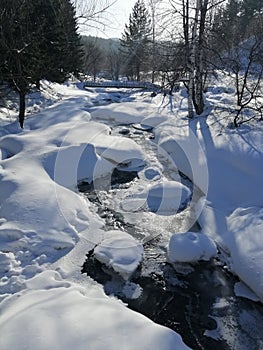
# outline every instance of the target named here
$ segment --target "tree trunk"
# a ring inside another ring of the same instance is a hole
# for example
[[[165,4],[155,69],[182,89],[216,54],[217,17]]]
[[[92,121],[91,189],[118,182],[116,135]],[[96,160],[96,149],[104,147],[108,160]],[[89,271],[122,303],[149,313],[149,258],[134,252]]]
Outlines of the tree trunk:
[[[25,127],[24,126],[25,110],[25,99],[26,93],[23,91],[19,91],[19,123],[21,128]]]
[[[203,113],[205,104],[204,105],[203,86],[203,73],[198,70],[196,73],[195,82],[194,99],[194,105],[196,113],[199,115]]]
[[[193,93],[194,87],[194,81],[193,76],[191,76],[189,77],[188,90],[188,118],[192,119],[194,117],[193,104],[193,99],[194,91]]]
[[[198,0],[196,5],[199,13],[199,27],[197,47],[196,56],[196,70],[195,83],[194,100],[194,104],[196,112],[199,115],[203,113],[205,105],[204,100],[203,92],[204,88],[204,50],[205,32],[206,18],[208,6],[208,0],[202,1]]]

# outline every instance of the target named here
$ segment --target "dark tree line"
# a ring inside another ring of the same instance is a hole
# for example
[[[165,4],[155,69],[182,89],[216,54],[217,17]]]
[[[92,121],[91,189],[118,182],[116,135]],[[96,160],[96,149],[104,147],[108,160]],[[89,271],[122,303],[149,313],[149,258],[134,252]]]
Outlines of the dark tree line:
[[[0,84],[7,84],[19,94],[20,105],[19,110],[19,123],[23,129],[25,113],[25,99],[26,95],[34,85],[38,87],[41,79],[47,79],[56,82],[62,82],[67,79],[70,73],[77,73],[81,66],[81,52],[80,39],[77,33],[77,27],[74,8],[69,0],[0,0]]]

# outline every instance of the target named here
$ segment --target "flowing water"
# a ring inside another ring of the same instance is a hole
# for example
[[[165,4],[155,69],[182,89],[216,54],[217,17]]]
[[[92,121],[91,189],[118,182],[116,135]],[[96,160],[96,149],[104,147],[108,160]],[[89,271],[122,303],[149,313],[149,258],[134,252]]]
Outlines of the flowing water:
[[[106,294],[115,296],[127,303],[128,307],[147,316],[155,322],[171,328],[180,334],[187,345],[193,349],[217,350],[263,350],[263,305],[244,298],[235,297],[234,288],[237,278],[231,274],[225,264],[223,255],[219,252],[216,258],[208,262],[200,262],[196,264],[179,263],[172,265],[167,263],[166,248],[172,233],[182,231],[190,222],[191,230],[198,231],[200,226],[193,219],[191,204],[171,215],[161,215],[157,213],[140,211],[128,212],[121,210],[121,204],[124,198],[135,189],[142,189],[145,185],[145,171],[143,178],[141,175],[143,168],[128,171],[120,166],[113,171],[111,178],[111,185],[108,189],[103,187],[103,179],[99,188],[97,184],[95,190],[93,184],[79,183],[79,190],[85,194],[105,223],[104,230],[120,229],[129,233],[144,245],[144,258],[141,264],[129,281],[125,281],[114,271],[98,262],[93,256],[93,251],[87,252],[86,260],[83,265],[82,271],[103,285]],[[112,124],[112,134],[129,137],[136,141],[147,154],[145,169],[152,170],[148,174],[158,175],[158,169],[162,169],[162,176],[169,180],[179,179],[193,191],[196,197],[191,200],[196,201],[201,195],[186,177],[181,174],[163,157],[158,154],[158,149],[152,141],[154,137],[150,130],[138,130],[131,125],[125,126]]]

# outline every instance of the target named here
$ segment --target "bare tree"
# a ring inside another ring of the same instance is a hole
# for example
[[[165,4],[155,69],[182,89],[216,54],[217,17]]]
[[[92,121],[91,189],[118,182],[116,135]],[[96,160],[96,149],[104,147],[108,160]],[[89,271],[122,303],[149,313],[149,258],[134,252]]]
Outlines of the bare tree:
[[[121,67],[121,60],[122,56],[120,51],[119,48],[113,45],[111,45],[107,51],[107,53],[106,51],[107,57],[106,62],[109,73],[110,73],[111,79],[116,80],[116,81],[119,80],[120,71]]]
[[[233,74],[236,91],[236,101],[237,107],[234,119],[234,123],[235,127],[252,119],[258,117],[262,119],[263,115],[262,90],[263,64],[262,58],[263,52],[263,39],[256,36],[251,37],[245,42],[232,52],[232,60],[228,63],[232,63],[230,67]]]
[[[194,110],[199,115],[203,113],[205,104],[203,94],[208,67],[206,58],[206,54],[208,49],[207,43],[208,45],[207,37],[209,36],[210,22],[208,19],[210,13],[225,0],[183,0],[179,2],[176,0],[170,0],[173,13],[181,17],[182,29],[185,54],[184,65],[187,76],[186,86],[188,91],[188,114],[189,118],[192,118],[194,114]]]
[[[111,7],[118,0],[88,0],[90,1],[82,0],[71,0],[76,10],[76,17],[78,21],[79,26],[82,32],[88,31],[91,29],[97,29],[103,27],[109,26],[112,22],[108,15],[108,13]]]
[[[248,4],[252,4],[248,1],[242,2],[229,2],[227,6],[218,14],[219,19],[215,29],[214,37],[216,45],[219,49],[218,51],[214,47],[214,61],[218,68],[227,74],[233,79],[233,85],[235,86],[236,106],[233,112],[234,116],[233,122],[235,127],[252,119],[257,118],[262,119],[263,115],[262,90],[263,62],[263,12],[256,8],[254,9],[250,6],[244,6]],[[261,2],[255,1],[253,5],[259,5],[261,10],[263,6]],[[233,21],[230,29],[229,19]],[[251,12],[255,15],[251,18]]]
[[[100,45],[99,44],[97,38],[91,37],[84,37],[83,39],[82,37],[83,45],[84,56],[83,63],[83,68],[85,72],[85,73],[89,74],[93,76],[93,80],[96,81],[96,78],[103,65],[104,57],[104,52]]]

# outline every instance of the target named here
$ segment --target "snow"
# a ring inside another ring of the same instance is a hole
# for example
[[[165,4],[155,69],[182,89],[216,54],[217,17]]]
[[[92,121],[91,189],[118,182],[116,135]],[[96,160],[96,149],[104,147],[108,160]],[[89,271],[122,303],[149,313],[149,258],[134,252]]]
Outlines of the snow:
[[[159,125],[163,122],[167,121],[167,116],[159,115],[161,114],[157,114],[153,113],[155,114],[151,114],[143,119],[141,122],[141,124],[146,126],[155,127]]]
[[[160,179],[161,175],[161,170],[158,168],[153,166],[149,166],[147,167],[146,167],[138,174],[140,178],[145,178],[147,180],[152,180],[154,181]]]
[[[128,309],[122,302],[108,297],[97,283],[80,273],[86,254],[96,247],[96,257],[100,260],[103,254],[108,254],[109,264],[126,278],[134,271],[142,259],[143,247],[124,232],[117,232],[112,238],[110,233],[106,234],[103,229],[104,222],[98,217],[88,200],[78,193],[77,186],[78,181],[84,179],[89,182],[111,174],[115,166],[120,163],[128,170],[133,168],[141,169],[147,156],[134,141],[120,137],[111,135],[109,127],[100,121],[94,121],[87,109],[93,106],[93,100],[101,100],[95,91],[88,92],[80,89],[75,85],[65,85],[51,84],[53,94],[58,97],[54,100],[43,100],[41,106],[34,108],[35,98],[29,99],[33,105],[26,110],[36,113],[27,115],[24,130],[20,130],[16,122],[1,126],[0,139],[0,204],[0,326],[1,330],[0,345],[1,350],[44,349],[50,348],[63,349],[88,349],[96,350],[124,348],[133,350],[138,349],[189,349],[178,334],[154,323],[145,317]],[[142,109],[146,112],[148,104],[144,101],[136,107],[134,114],[131,105],[128,110],[125,106],[116,107],[116,121],[126,109],[126,118],[140,123]],[[140,293],[138,287],[126,285],[126,293],[134,297]]]
[[[178,262],[196,262],[201,260],[208,261],[217,254],[217,248],[215,242],[211,239],[202,233],[190,232],[184,233],[177,233],[173,234],[169,241],[168,252],[168,260],[173,263]]]
[[[195,185],[196,185],[205,193],[207,193],[208,184],[210,179],[210,173],[208,173],[207,160],[206,154],[204,152],[203,148],[196,135],[184,120],[182,125],[178,122],[179,125],[176,125],[174,120],[171,117],[168,121],[161,124],[157,127],[155,133],[160,155],[170,160],[173,164],[177,168],[191,179]]]
[[[137,349],[189,349],[182,342],[179,336],[165,328],[155,324],[143,316],[129,310],[116,300],[105,297],[102,291],[92,288],[88,291],[73,285],[68,286],[64,283],[56,280],[56,276],[51,274],[48,280],[52,279],[52,284],[43,286],[42,275],[40,281],[37,285],[38,289],[30,289],[18,296],[15,295],[3,302],[1,306],[1,312],[2,316],[0,322],[1,331],[0,346],[2,350],[14,349],[25,350],[45,350],[54,347],[58,350],[65,350],[74,348],[79,350],[86,349],[98,350],[102,349],[115,350],[119,348],[130,350]]]
[[[234,287],[235,295],[241,297],[249,299],[257,302],[261,300],[255,295],[249,287],[242,282],[237,282]]]
[[[138,193],[133,194],[126,197],[122,202],[121,206],[124,211],[143,211],[143,210],[155,212],[162,215],[169,215],[185,207],[191,196],[191,192],[186,186],[179,182],[175,181],[163,181],[156,184],[150,185],[149,184],[148,188]]]
[[[170,117],[154,128],[156,139],[161,155],[177,166],[179,170],[186,174],[203,193],[203,197],[194,206],[196,211],[195,215],[203,231],[214,240],[227,256],[227,260],[231,271],[235,274],[258,295],[263,302],[263,268],[263,250],[261,237],[263,197],[262,179],[263,167],[262,157],[263,153],[263,129],[260,123],[249,125],[244,124],[237,129],[228,127],[230,115],[225,109],[225,105],[234,106],[234,90],[228,80],[221,86],[216,85],[209,88],[207,95],[207,110],[200,116],[188,121],[187,117],[185,93],[181,91],[175,94],[172,109],[164,107],[162,113],[167,113]]]
[[[94,251],[94,255],[97,260],[106,265],[110,267],[116,272],[120,274],[124,279],[128,279],[132,275],[139,265],[142,260],[143,254],[143,246],[132,237],[132,236],[125,232],[117,230],[107,231],[105,238],[101,241],[99,245],[95,247]]]
[[[168,260],[172,262],[194,262],[211,259],[219,248],[223,254],[228,267],[257,297],[239,284],[234,288],[239,296],[249,295],[255,300],[263,301],[263,191],[262,182],[263,128],[261,124],[243,125],[237,129],[229,128],[229,113],[221,107],[232,105],[235,97],[231,86],[212,86],[207,93],[207,109],[202,116],[188,121],[185,90],[174,93],[173,99],[159,95],[151,99],[147,94],[136,93],[132,98],[110,97],[118,102],[105,106],[104,94],[93,89],[84,92],[78,84],[61,85],[44,82],[46,96],[37,103],[38,95],[31,97],[27,110],[34,114],[27,115],[24,130],[20,130],[17,124],[10,121],[16,113],[1,108],[0,149],[0,302],[1,350],[42,349],[52,348],[63,349],[96,349],[188,349],[177,333],[153,323],[143,316],[131,311],[120,301],[108,297],[97,283],[80,273],[87,252],[94,248],[95,257],[128,279],[143,259],[143,247],[124,231],[104,232],[104,222],[98,217],[89,201],[78,193],[77,186],[79,180],[92,181],[109,178],[116,165],[123,170],[137,170],[139,178],[145,186],[130,188],[137,189],[121,198],[121,210],[140,215],[147,212],[161,220],[161,215],[169,216],[191,206],[201,227],[201,232],[189,232],[190,228],[176,232],[173,228],[168,249]],[[161,163],[144,165],[151,155],[129,137],[111,135],[110,125],[131,124],[143,126],[142,134],[153,127],[154,144],[158,150]],[[172,180],[165,178],[161,164],[171,169],[178,169],[194,182],[191,190],[179,181],[178,173],[172,173]],[[139,287],[126,282],[126,294],[135,297],[140,293]]]

